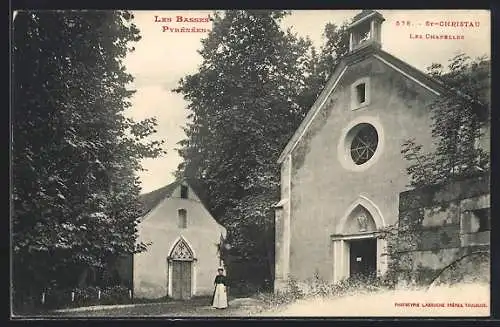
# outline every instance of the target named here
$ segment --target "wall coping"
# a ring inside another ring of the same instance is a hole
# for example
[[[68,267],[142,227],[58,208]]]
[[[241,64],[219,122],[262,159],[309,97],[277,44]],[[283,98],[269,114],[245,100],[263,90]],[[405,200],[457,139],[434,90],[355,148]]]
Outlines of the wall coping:
[[[413,209],[426,207],[441,203],[446,203],[454,201],[461,200],[490,193],[490,171],[476,176],[444,182],[442,183],[429,185],[405,191],[399,194],[399,212]],[[409,201],[404,201],[413,197],[419,200],[422,198],[434,198],[439,193],[444,193],[449,192],[453,193],[453,197],[448,200],[434,201],[429,201],[433,204],[429,205],[419,203],[419,205],[408,205]],[[482,186],[475,192],[470,190],[470,188],[465,188],[457,193],[457,186],[463,185],[470,183]],[[484,184],[487,184],[487,190]]]

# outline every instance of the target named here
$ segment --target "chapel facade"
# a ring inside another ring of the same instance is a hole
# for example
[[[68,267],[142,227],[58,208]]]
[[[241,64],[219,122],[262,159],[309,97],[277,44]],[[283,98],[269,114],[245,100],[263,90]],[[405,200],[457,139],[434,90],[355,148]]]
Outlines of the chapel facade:
[[[335,282],[356,275],[383,275],[388,269],[387,243],[379,231],[398,222],[399,193],[408,190],[409,179],[406,170],[407,164],[400,151],[404,141],[413,138],[427,151],[432,149],[431,118],[428,106],[444,91],[444,85],[403,61],[382,50],[381,29],[385,18],[377,11],[365,10],[356,16],[348,29],[350,40],[349,53],[338,63],[324,89],[279,157],[281,168],[281,199],[275,206],[275,291],[284,288],[290,276],[299,281],[319,275],[322,279]],[[489,134],[487,130],[481,145],[489,149]]]
[[[149,245],[147,251],[133,255],[131,277],[133,282],[134,298],[160,298],[167,297],[175,299],[185,300],[194,296],[211,295],[214,289],[213,282],[218,267],[223,266],[218,247],[226,236],[226,229],[215,220],[193,189],[186,181],[178,181],[141,196],[145,210],[138,226],[138,241]]]

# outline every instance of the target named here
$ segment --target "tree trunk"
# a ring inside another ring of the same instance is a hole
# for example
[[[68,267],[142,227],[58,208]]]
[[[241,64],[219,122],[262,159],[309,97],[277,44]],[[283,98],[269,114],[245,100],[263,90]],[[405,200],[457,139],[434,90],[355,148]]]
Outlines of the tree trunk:
[[[275,264],[274,259],[274,249],[273,242],[269,242],[269,238],[270,239],[272,235],[271,235],[269,230],[266,225],[266,227],[264,236],[264,240],[266,251],[266,260],[268,267],[269,276],[271,280],[268,282],[272,282],[274,279],[274,268]]]
[[[86,283],[88,275],[89,269],[90,268],[85,268],[81,273],[78,279],[78,280],[77,284],[79,288],[85,287],[87,283]]]

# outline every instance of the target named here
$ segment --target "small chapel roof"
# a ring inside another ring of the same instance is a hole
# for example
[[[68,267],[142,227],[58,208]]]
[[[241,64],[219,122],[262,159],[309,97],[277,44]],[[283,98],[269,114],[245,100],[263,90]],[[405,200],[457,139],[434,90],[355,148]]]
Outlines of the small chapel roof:
[[[183,178],[153,191],[139,195],[139,199],[142,204],[143,209],[141,213],[141,218],[138,219],[142,222],[146,218],[147,214],[160,204],[164,199],[172,197],[173,194],[177,187],[181,185],[181,184],[188,185],[194,194],[196,194],[198,201],[213,215],[208,205],[208,195],[200,184],[200,182],[194,179]]]
[[[175,190],[181,185],[188,185],[195,195],[196,194],[197,199],[206,210],[208,210],[213,219],[217,222],[221,229],[221,235],[225,238],[227,233],[225,227],[215,219],[212,212],[211,212],[206,204],[207,195],[197,180],[183,178],[170,184],[150,192],[139,195],[139,199],[142,204],[142,208],[141,217],[137,220],[140,224],[147,218],[149,213],[155,208],[164,200],[168,198],[171,198]]]
[[[181,182],[177,181],[172,183],[151,192],[140,195],[140,200],[143,206],[143,210],[142,215],[144,216],[154,208],[164,199],[168,197],[171,197],[174,191]]]

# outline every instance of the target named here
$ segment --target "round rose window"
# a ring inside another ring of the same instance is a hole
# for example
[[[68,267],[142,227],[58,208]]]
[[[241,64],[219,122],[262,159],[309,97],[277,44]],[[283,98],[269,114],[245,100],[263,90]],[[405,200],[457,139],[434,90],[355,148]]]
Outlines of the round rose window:
[[[373,157],[377,148],[379,142],[377,130],[370,124],[366,123],[362,123],[355,126],[352,130],[354,133],[351,144],[350,149],[351,158],[356,165],[361,165],[365,163]]]

